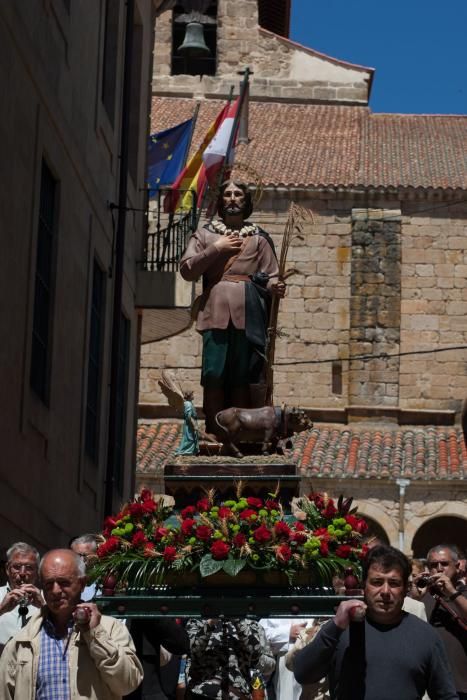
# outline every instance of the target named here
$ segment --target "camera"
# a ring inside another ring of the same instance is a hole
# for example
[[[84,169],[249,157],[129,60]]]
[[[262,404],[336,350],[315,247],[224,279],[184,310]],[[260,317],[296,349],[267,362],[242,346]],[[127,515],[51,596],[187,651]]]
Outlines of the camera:
[[[20,616],[25,616],[28,614],[29,610],[28,608],[29,604],[29,600],[28,596],[23,596],[20,600],[18,604],[18,612]]]
[[[416,582],[416,586],[419,588],[423,588],[427,587],[430,583],[431,581],[431,577],[426,574],[425,574],[421,576],[420,576]]]

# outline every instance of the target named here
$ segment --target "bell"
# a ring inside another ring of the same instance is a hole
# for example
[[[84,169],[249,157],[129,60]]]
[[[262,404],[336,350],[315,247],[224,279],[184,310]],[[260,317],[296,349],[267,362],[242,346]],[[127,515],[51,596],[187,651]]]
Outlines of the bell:
[[[178,47],[177,51],[188,57],[192,55],[192,57],[209,55],[211,52],[205,42],[203,25],[202,23],[193,21],[188,23],[186,27],[186,31],[183,43]]]

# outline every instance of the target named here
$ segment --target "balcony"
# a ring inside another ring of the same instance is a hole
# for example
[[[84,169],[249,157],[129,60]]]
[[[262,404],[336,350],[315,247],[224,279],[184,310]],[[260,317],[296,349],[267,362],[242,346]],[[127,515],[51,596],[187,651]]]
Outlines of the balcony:
[[[154,342],[181,332],[191,324],[191,307],[194,297],[194,283],[183,280],[179,273],[179,261],[184,251],[191,233],[195,230],[197,221],[196,202],[191,195],[193,202],[189,211],[173,214],[166,214],[163,210],[163,198],[166,193],[162,191],[150,205],[148,215],[148,231],[143,258],[137,265],[137,278],[136,307],[142,310],[142,328],[141,343]]]

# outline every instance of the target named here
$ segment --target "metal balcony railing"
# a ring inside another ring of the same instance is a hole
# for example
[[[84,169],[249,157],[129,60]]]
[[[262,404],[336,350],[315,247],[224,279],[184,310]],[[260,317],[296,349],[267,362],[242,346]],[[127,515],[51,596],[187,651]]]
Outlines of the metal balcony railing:
[[[179,261],[186,247],[189,237],[196,228],[197,224],[196,194],[195,190],[180,190],[180,192],[188,195],[190,209],[177,213],[168,214],[164,212],[164,199],[167,193],[168,189],[162,189],[157,192],[157,196],[152,199],[149,204],[148,229],[145,251],[142,268],[149,271],[177,271],[179,267]]]

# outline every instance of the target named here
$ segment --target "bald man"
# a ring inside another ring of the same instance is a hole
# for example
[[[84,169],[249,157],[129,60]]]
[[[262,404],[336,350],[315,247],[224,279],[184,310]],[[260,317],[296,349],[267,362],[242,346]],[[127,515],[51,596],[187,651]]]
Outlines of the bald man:
[[[56,698],[69,698],[73,700],[118,700],[139,686],[143,676],[142,669],[129,634],[124,625],[110,617],[101,615],[95,603],[81,603],[81,594],[86,582],[85,565],[82,559],[71,550],[58,549],[48,552],[42,559],[39,570],[39,574],[46,605],[34,615],[24,629],[9,641],[0,660],[0,700],[52,700]]]

